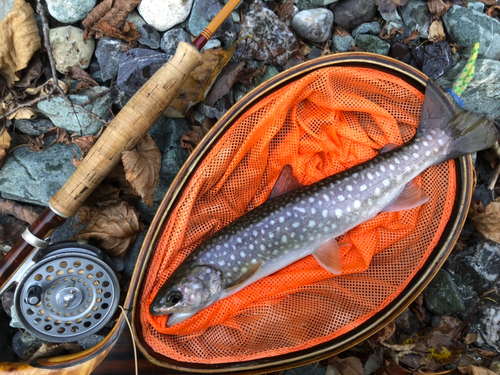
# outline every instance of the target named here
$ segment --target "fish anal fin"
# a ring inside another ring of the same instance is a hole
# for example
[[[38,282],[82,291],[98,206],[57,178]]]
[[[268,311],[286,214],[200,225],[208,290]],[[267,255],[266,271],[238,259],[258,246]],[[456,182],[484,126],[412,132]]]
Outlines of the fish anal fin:
[[[397,148],[399,146],[396,144],[392,143],[388,143],[378,152],[381,154],[383,154],[391,151]]]
[[[276,182],[268,199],[271,199],[279,196],[296,189],[303,186],[296,178],[293,174],[293,170],[290,165],[286,165],[282,170]]]
[[[413,180],[407,184],[400,195],[392,202],[386,207],[381,212],[394,212],[411,209],[419,206],[425,203],[429,200],[429,197],[416,182],[417,181]]]
[[[320,246],[313,254],[313,255],[318,262],[323,268],[332,273],[337,275],[341,274],[341,268],[340,251],[339,246],[334,237]]]
[[[228,285],[227,285],[225,289],[227,290],[238,287],[244,283],[249,279],[259,270],[263,263],[262,259],[256,263],[252,264],[245,273],[244,273],[238,278],[232,282]]]

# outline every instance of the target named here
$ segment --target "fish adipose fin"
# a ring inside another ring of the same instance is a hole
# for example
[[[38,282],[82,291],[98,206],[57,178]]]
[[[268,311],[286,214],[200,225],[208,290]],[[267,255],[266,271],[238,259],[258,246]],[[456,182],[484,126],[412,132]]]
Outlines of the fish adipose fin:
[[[313,254],[313,255],[318,262],[323,268],[332,273],[337,275],[341,274],[341,263],[339,246],[334,237],[319,247]]]
[[[296,178],[293,174],[293,170],[290,165],[286,165],[282,170],[276,182],[268,199],[271,199],[279,196],[303,186]]]
[[[256,263],[251,265],[245,273],[244,273],[237,279],[228,285],[225,289],[228,290],[234,288],[235,288],[241,285],[249,279],[259,270],[263,263],[262,259]]]
[[[429,200],[429,196],[419,187],[415,180],[411,180],[405,187],[399,196],[392,202],[386,207],[381,212],[395,212],[404,210],[408,210],[419,206],[425,203]]]

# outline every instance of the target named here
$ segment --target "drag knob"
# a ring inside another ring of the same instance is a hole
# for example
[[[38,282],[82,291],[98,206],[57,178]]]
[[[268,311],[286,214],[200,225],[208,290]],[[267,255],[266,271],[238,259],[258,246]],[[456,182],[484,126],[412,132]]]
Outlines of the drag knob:
[[[35,285],[29,288],[26,302],[29,304],[34,306],[41,302],[42,287]]]

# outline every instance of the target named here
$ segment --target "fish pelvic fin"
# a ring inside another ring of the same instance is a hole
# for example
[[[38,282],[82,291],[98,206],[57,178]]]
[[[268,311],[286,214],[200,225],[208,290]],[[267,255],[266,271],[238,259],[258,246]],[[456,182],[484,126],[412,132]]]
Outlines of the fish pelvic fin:
[[[404,210],[408,210],[419,206],[425,203],[430,199],[429,197],[416,182],[417,181],[413,180],[406,185],[400,195],[392,202],[381,211],[384,212],[395,212]]]
[[[303,186],[296,178],[293,174],[293,170],[290,165],[286,165],[282,170],[274,186],[268,199],[271,199],[279,196]]]
[[[440,161],[456,158],[461,156],[488,148],[493,146],[497,140],[499,135],[492,121],[485,117],[479,114],[455,108],[457,114],[453,115],[444,115],[449,112],[446,108],[449,104],[445,99],[446,95],[433,81],[429,80],[427,84],[422,112],[418,130],[419,135],[426,135],[430,129],[440,129],[450,138],[451,142],[446,153]]]
[[[252,264],[245,273],[244,273],[238,278],[229,284],[225,289],[226,290],[230,290],[235,288],[243,284],[244,283],[254,275],[259,270],[263,263],[262,259],[256,263]]]
[[[336,275],[341,275],[341,267],[340,250],[339,245],[334,237],[323,244],[312,254],[321,266],[328,271]]]

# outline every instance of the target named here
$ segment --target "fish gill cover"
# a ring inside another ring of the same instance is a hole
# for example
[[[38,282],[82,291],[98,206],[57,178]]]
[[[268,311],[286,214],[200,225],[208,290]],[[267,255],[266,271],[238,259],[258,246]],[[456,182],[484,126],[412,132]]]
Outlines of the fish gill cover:
[[[402,145],[412,138],[419,122],[424,95],[406,82],[389,74],[365,68],[331,67],[317,70],[271,94],[253,106],[224,134],[200,165],[173,211],[170,219],[165,226],[146,275],[141,301],[140,317],[146,342],[157,352],[174,360],[206,364],[245,361],[284,354],[312,347],[337,337],[358,326],[386,306],[401,293],[411,278],[421,267],[436,245],[449,218],[455,197],[455,176],[454,161],[445,162],[424,171],[416,180],[431,199],[422,206],[407,211],[382,213],[373,219],[351,230],[336,240],[349,245],[341,247],[342,275],[335,276],[322,268],[311,255],[245,288],[239,292],[203,310],[190,319],[171,327],[166,327],[167,316],[150,316],[149,307],[156,293],[182,261],[202,242],[231,222],[266,201],[283,167],[290,163],[299,182],[307,185],[373,158],[388,143]]]

